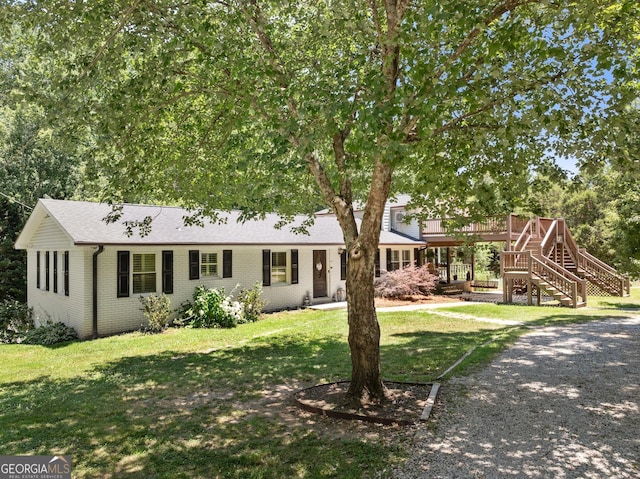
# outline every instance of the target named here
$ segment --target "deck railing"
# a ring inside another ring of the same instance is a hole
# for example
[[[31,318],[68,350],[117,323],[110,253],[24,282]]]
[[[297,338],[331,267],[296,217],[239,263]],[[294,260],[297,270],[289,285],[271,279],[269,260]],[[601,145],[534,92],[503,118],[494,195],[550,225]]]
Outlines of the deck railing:
[[[630,278],[620,275],[616,270],[587,252],[585,249],[579,250],[578,261],[578,267],[594,278],[594,283],[609,294],[614,294],[618,296],[630,295]]]
[[[509,272],[529,272],[530,261],[531,253],[528,251],[505,251],[500,254],[501,270],[501,276]]]
[[[467,275],[471,275],[472,266],[469,264],[451,264],[449,268],[451,276],[456,278],[459,280],[466,280]],[[437,269],[440,278],[447,279],[447,266],[439,266]]]
[[[487,218],[479,222],[473,222],[464,226],[455,229],[455,234],[460,235],[487,234],[501,235],[514,234],[519,234],[525,227],[530,219],[512,214],[507,216],[493,217]],[[423,235],[427,236],[444,235],[453,235],[454,233],[446,225],[460,221],[452,218],[435,218],[425,220],[423,224]]]

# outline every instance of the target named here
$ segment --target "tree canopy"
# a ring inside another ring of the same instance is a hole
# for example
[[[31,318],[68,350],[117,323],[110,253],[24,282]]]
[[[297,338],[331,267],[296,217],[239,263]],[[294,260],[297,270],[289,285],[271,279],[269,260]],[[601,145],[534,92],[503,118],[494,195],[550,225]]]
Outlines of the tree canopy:
[[[218,209],[239,208],[248,216],[275,210],[285,215],[313,212],[322,203],[336,212],[350,256],[347,284],[354,383],[376,396],[381,396],[377,350],[379,335],[373,304],[373,270],[384,204],[390,194],[409,193],[414,206],[445,215],[511,211],[527,182],[531,169],[553,151],[566,155],[589,150],[596,135],[604,139],[636,92],[626,87],[637,72],[638,26],[628,21],[640,17],[640,5],[634,0],[571,2],[548,0],[507,0],[437,1],[381,0],[292,2],[224,0],[202,2],[98,0],[90,2],[59,0],[33,0],[11,4],[20,25],[34,29],[42,58],[47,58],[56,92],[45,99],[57,114],[96,128],[105,160],[101,166],[110,180],[103,197],[112,201],[152,198],[178,202],[208,216]],[[359,230],[352,206],[357,200],[366,206]]]
[[[53,66],[60,92],[51,99],[67,106],[64,114],[99,128],[110,154],[104,168],[116,179],[108,193],[113,199],[156,195],[210,210],[231,206],[249,211],[309,212],[328,199],[315,179],[317,169],[333,194],[347,196],[341,189],[347,178],[352,199],[366,201],[376,159],[391,165],[396,175],[391,192],[413,193],[417,203],[469,206],[511,203],[513,190],[522,187],[531,166],[541,159],[547,147],[571,153],[597,132],[604,136],[603,118],[611,122],[627,99],[620,85],[635,72],[637,31],[627,30],[627,18],[638,18],[638,2],[598,1],[583,5],[524,0],[456,2],[369,1],[343,5],[332,2],[231,2],[117,1],[75,2],[51,0],[26,2],[41,43],[58,58]]]

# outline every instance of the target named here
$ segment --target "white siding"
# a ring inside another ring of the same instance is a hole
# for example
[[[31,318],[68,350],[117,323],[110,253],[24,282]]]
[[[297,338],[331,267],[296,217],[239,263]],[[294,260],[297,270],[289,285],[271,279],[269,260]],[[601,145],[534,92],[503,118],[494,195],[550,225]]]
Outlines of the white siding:
[[[171,307],[176,310],[184,301],[191,300],[195,288],[203,283],[206,287],[223,288],[227,294],[236,293],[241,289],[250,287],[257,282],[262,282],[262,249],[287,252],[288,281],[290,279],[291,249],[298,249],[298,264],[299,284],[280,284],[264,287],[264,298],[269,302],[265,310],[275,310],[302,306],[304,298],[308,291],[312,297],[313,285],[313,249],[327,250],[327,300],[331,300],[337,289],[345,287],[344,281],[340,281],[340,259],[337,246],[321,247],[289,245],[283,246],[271,246],[248,246],[190,247],[186,246],[144,247],[122,247],[108,246],[99,256],[99,295],[98,332],[101,336],[129,330],[135,330],[145,323],[138,294],[122,298],[117,298],[117,251],[128,251],[132,254],[139,253],[156,253],[156,292],[160,295],[162,286],[161,263],[161,254],[164,249],[173,251],[174,293],[168,295],[171,300]],[[197,280],[189,280],[189,252],[192,248],[202,252],[219,252],[219,274],[222,275],[222,249],[232,249],[232,278],[220,278],[202,277]],[[86,262],[92,261],[90,255]],[[89,300],[89,316],[91,312]],[[317,297],[315,301],[323,300]]]
[[[382,221],[381,230],[384,231],[390,231],[392,227],[391,220],[391,210],[389,201],[387,201],[385,205]]]
[[[405,222],[403,217],[406,215],[406,211],[402,209],[396,208],[391,210],[391,229],[394,231],[417,240],[420,239],[421,232],[418,220],[413,219],[407,223]]]
[[[27,249],[27,299],[29,306],[33,308],[36,325],[47,321],[62,322],[76,329],[80,337],[85,337],[90,334],[90,324],[86,322],[85,298],[84,251],[74,246],[69,238],[50,217],[45,217],[32,237]],[[69,297],[64,294],[64,251],[69,251]],[[54,294],[54,270],[53,265],[55,252],[58,252],[58,291]],[[49,252],[49,291],[46,290],[46,252]],[[37,255],[40,251],[40,288],[37,288]]]
[[[106,246],[98,258],[98,335],[103,336],[138,329],[145,323],[138,294],[134,295],[131,290],[132,284],[130,279],[130,297],[117,298],[117,251],[129,251],[131,256],[137,253],[152,253],[156,255],[156,293],[160,294],[162,290],[162,251],[167,250],[173,251],[173,293],[169,295],[172,309],[178,309],[183,302],[191,299],[195,288],[203,283],[206,287],[224,288],[227,294],[236,293],[242,288],[249,288],[262,280],[262,249],[287,252],[287,283],[264,286],[264,297],[268,302],[266,311],[301,307],[307,293],[313,302],[331,301],[339,288],[345,289],[345,281],[340,279],[340,266],[339,245],[323,246],[308,245],[201,246]],[[47,320],[60,321],[76,329],[80,338],[90,338],[93,333],[93,280],[92,265],[93,255],[97,248],[93,246],[75,247],[54,222],[46,218],[38,228],[27,249],[28,267],[28,303],[33,307],[38,322]],[[217,252],[219,260],[219,274],[222,275],[223,250],[232,250],[232,278],[202,277],[197,280],[189,280],[189,251],[195,249],[201,252]],[[313,298],[313,250],[326,250],[327,266],[327,298]],[[50,291],[45,291],[45,251],[50,251],[50,275],[53,275],[53,252],[58,250],[58,293],[53,293],[53,279],[50,280]],[[70,296],[64,296],[64,251],[69,251],[70,261],[69,281]],[[298,284],[291,284],[291,249],[298,250]],[[36,288],[36,255],[39,250],[41,255],[41,288]],[[381,269],[386,269],[386,246],[381,246]],[[396,246],[391,249],[409,249],[414,250],[409,246]]]
[[[54,220],[47,216],[42,221],[32,238],[29,247],[38,250],[67,250],[73,246],[71,239],[60,228]]]

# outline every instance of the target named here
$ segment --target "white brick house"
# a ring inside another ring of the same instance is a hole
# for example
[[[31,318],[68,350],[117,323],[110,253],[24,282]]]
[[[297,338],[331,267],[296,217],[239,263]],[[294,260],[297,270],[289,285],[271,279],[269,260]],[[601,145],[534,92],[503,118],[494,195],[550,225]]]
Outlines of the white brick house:
[[[238,223],[238,213],[225,213],[226,223],[216,224],[205,222],[204,226],[185,226],[183,217],[189,212],[177,207],[126,205],[120,222],[108,224],[103,220],[111,211],[109,204],[43,199],[38,202],[14,246],[27,251],[27,298],[38,320],[60,321],[74,328],[81,338],[97,337],[137,329],[145,322],[139,299],[141,295],[167,293],[174,308],[191,298],[196,285],[223,288],[228,294],[236,288],[248,288],[257,282],[262,282],[269,310],[300,307],[308,294],[312,302],[331,301],[345,286],[345,261],[343,236],[334,216],[318,216],[308,235],[293,234],[288,226],[276,230],[277,215],[267,215],[265,219]],[[380,244],[380,264],[388,266],[394,258],[402,266],[418,257],[418,251],[425,246],[425,242],[382,230]],[[153,219],[151,232],[147,236],[126,235],[122,221],[142,220],[149,215]]]

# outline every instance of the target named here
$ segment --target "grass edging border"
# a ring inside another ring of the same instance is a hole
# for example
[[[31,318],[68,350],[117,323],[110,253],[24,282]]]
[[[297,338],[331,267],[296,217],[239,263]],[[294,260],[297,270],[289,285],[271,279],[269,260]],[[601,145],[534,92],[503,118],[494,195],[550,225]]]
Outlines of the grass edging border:
[[[397,384],[413,386],[431,386],[430,392],[427,403],[420,416],[417,416],[414,421],[399,419],[391,417],[371,416],[334,410],[310,405],[304,402],[300,395],[307,391],[310,391],[317,388],[350,383],[348,380],[343,380],[319,384],[293,392],[293,397],[294,401],[299,408],[308,412],[337,419],[352,420],[388,425],[410,426],[422,421],[427,420],[434,403],[440,384],[436,383],[411,382],[391,381],[384,381],[385,384]]]

